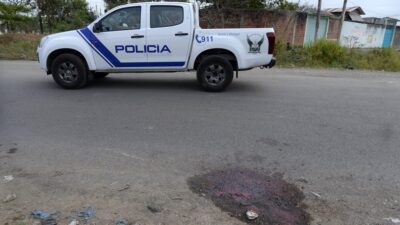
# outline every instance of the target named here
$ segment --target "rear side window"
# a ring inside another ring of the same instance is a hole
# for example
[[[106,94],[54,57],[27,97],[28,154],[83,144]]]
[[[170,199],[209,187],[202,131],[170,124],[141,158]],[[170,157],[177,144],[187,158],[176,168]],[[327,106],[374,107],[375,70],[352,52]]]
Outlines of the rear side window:
[[[151,28],[155,28],[166,27],[175,26],[181,24],[183,21],[184,16],[184,12],[183,7],[179,6],[151,6],[150,11]]]

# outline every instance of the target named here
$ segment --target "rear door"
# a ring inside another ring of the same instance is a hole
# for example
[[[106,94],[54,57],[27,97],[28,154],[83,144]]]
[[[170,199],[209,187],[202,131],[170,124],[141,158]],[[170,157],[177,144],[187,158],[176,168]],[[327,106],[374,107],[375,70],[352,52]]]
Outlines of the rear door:
[[[163,68],[167,68],[176,69],[185,68],[188,62],[187,62],[190,51],[190,46],[192,38],[193,27],[193,23],[191,18],[192,14],[190,4],[165,4],[149,3],[147,9],[149,27],[147,33],[148,63],[153,66]]]

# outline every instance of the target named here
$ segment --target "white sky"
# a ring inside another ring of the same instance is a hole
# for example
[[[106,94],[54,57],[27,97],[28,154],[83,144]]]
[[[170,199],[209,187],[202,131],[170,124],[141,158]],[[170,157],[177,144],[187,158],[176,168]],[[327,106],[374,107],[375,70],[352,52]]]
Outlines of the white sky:
[[[395,18],[400,19],[400,0],[348,0],[348,7],[353,6],[361,6],[366,13],[366,17],[391,17]],[[322,8],[341,8],[344,0],[322,0]],[[96,5],[100,12],[104,12],[104,0],[87,0],[91,8],[96,9]],[[288,0],[294,2],[306,3],[314,5],[317,5],[318,0]]]
[[[97,6],[97,10],[100,15],[104,13],[105,5],[103,0],[87,0],[88,4],[89,2],[89,7],[94,8],[92,9],[96,10],[96,6]]]
[[[400,0],[348,0],[347,7],[356,6],[360,6],[363,10],[367,14],[363,16],[370,17],[391,17],[395,18],[400,19]],[[322,9],[327,8],[342,8],[343,4],[343,0],[322,0]],[[300,0],[300,4],[301,3],[306,3],[311,4],[317,6],[319,0]],[[288,0],[294,2],[298,2],[299,0]]]

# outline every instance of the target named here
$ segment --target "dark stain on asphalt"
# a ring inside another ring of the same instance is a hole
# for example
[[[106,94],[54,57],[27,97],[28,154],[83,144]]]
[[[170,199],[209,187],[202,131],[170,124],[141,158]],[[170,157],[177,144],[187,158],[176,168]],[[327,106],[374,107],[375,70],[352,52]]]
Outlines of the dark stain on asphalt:
[[[281,176],[268,175],[245,169],[230,169],[216,171],[193,177],[188,179],[188,185],[192,191],[212,200],[214,204],[223,210],[228,212],[235,217],[250,224],[265,225],[309,225],[311,217],[305,210],[306,206],[302,202],[304,198],[304,194],[294,185],[283,180]],[[251,221],[247,219],[245,214],[249,209],[257,212],[259,216],[257,219]]]
[[[17,152],[18,150],[18,148],[11,148],[8,150],[8,154],[13,154]]]
[[[261,138],[255,141],[258,143],[260,143],[268,145],[274,147],[272,146],[276,146],[280,144],[281,143],[277,140],[271,138],[267,138],[268,137],[264,138]]]
[[[389,142],[395,135],[395,133],[392,127],[392,125],[388,125],[386,126],[380,131],[380,135],[382,138],[384,142]]]

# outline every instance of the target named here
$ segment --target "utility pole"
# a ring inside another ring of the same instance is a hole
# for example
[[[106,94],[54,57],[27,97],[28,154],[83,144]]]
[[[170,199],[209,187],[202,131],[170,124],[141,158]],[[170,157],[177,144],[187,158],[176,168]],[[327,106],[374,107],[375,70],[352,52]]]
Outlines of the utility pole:
[[[42,5],[40,0],[38,1],[36,1],[36,8],[38,13],[37,17],[38,16],[39,25],[40,33],[41,34],[45,33],[44,32],[42,17]]]
[[[321,8],[322,0],[318,0],[318,8],[317,13],[316,24],[315,29],[314,42],[316,42],[318,37],[319,24],[320,22]]]
[[[337,38],[337,42],[340,43],[340,39],[342,32],[342,28],[344,21],[346,13],[347,1],[348,0],[344,0],[341,16],[340,21],[338,34]]]

